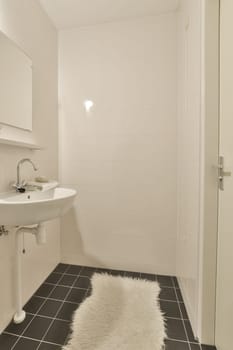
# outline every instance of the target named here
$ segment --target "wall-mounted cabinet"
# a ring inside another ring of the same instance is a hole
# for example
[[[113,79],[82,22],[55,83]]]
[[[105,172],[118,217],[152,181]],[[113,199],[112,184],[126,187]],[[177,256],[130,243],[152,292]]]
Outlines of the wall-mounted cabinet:
[[[0,110],[0,123],[24,130],[32,131],[32,61],[17,45],[4,34],[0,31]]]

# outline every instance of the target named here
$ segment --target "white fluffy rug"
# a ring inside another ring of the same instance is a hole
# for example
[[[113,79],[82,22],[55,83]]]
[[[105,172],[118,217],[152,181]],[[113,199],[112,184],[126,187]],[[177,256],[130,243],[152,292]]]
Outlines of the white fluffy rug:
[[[70,341],[62,350],[161,350],[164,344],[165,332],[164,319],[157,300],[160,289],[157,282],[153,282],[117,276],[112,276],[105,274],[95,274],[92,278],[92,295],[85,300],[74,314],[72,328],[73,332]]]

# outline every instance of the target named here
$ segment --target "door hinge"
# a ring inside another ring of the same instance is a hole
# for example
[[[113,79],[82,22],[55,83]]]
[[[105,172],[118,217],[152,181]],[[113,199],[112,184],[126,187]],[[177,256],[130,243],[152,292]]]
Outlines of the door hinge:
[[[223,156],[219,156],[218,173],[218,180],[219,188],[222,192],[224,189],[224,177],[227,176],[231,176],[231,172],[229,171],[224,171],[224,158]]]

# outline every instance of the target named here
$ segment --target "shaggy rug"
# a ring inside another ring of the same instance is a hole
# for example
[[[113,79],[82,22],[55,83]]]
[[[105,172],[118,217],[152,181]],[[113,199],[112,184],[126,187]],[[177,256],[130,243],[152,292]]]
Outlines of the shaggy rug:
[[[74,313],[71,338],[63,350],[161,350],[164,344],[165,330],[164,319],[159,307],[158,296],[160,288],[157,282],[153,282],[117,276],[112,276],[105,274],[95,274],[92,278],[92,293],[80,306]]]

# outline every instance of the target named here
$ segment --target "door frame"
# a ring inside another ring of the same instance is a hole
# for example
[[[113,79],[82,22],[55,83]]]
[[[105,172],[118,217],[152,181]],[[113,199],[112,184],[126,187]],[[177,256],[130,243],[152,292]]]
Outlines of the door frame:
[[[220,0],[202,0],[202,10],[201,47],[202,45],[201,98],[202,102],[201,109],[201,151],[200,160],[201,164],[200,183],[200,216],[199,265],[198,312],[198,326],[197,335],[201,343],[215,345],[216,292],[217,262],[218,218],[218,171],[217,167],[219,154],[219,102],[220,90],[219,86],[220,72],[220,44],[219,40],[220,36]]]

